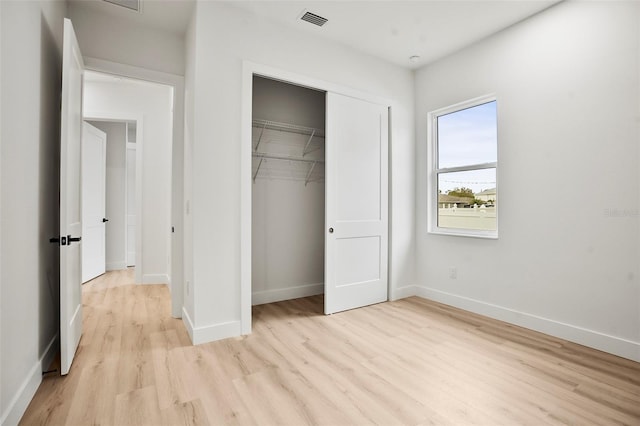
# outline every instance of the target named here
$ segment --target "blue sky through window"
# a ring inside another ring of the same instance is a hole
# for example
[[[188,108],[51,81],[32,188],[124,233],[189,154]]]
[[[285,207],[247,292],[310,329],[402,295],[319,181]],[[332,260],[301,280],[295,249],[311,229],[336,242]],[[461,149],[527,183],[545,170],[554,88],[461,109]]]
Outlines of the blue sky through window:
[[[484,104],[458,111],[438,117],[438,168],[444,168],[497,162],[497,127],[496,100]],[[439,179],[438,186],[442,193],[457,187],[467,187],[476,192],[496,187],[496,174],[495,169],[482,170],[453,173],[441,174]]]

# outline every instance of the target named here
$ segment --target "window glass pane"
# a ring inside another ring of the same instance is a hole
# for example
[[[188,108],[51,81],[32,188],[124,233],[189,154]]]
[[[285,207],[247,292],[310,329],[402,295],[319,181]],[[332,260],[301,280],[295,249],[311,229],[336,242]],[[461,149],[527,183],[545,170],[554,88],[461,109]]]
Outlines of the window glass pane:
[[[497,133],[496,100],[483,104],[437,117],[438,168],[443,168],[497,162]]]
[[[438,174],[438,212],[437,223],[439,228],[447,228],[477,230],[497,230],[496,214],[497,206],[496,177],[496,168],[458,172],[444,173]]]

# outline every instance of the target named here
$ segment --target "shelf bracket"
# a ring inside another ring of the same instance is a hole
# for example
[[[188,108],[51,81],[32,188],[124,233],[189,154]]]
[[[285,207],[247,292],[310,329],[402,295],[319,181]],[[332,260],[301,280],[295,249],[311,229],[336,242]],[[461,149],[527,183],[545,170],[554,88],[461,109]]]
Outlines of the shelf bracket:
[[[313,162],[309,170],[305,179],[305,185],[306,187],[309,182],[309,179],[317,163],[318,162]]]
[[[257,167],[256,171],[253,176],[253,181],[255,184],[255,181],[264,158],[260,158],[260,160]]]
[[[266,122],[265,122],[260,132],[258,140],[254,149],[254,151],[257,151],[261,141],[261,139],[263,135],[265,128],[267,124]],[[254,179],[255,181],[255,178]]]
[[[307,150],[315,134],[315,129],[313,129],[311,134],[303,150],[303,157],[308,153]]]

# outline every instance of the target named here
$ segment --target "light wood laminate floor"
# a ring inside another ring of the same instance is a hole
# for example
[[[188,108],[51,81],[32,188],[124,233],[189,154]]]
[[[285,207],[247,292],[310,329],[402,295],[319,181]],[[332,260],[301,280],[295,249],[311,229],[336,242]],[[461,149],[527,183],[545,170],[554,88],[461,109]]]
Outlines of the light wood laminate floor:
[[[181,320],[170,318],[168,289],[162,285],[133,285],[133,271],[111,272],[83,286],[84,332],[76,358],[68,377],[46,377],[23,418],[23,425],[208,425],[234,424],[249,425],[297,425],[314,424],[337,425],[466,425],[565,424],[640,425],[640,364],[544,335],[415,297],[327,316],[321,314],[323,299],[319,296],[254,307],[253,334],[192,347]]]

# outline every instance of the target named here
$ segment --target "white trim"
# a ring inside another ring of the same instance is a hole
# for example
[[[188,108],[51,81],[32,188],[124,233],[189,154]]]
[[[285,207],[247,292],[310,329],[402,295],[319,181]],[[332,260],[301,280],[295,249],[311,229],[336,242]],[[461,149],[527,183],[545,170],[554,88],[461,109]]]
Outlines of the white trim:
[[[129,226],[132,221],[135,228],[137,220],[136,217],[131,221],[129,211],[129,201],[131,189],[129,183],[129,163],[128,165],[129,151],[131,150],[136,151],[135,156],[136,170],[134,170],[134,176],[137,172],[137,163],[138,163],[136,143],[129,143],[129,123],[127,122],[125,126],[126,133],[125,136],[126,143],[125,152],[125,176],[124,180],[125,186],[125,207],[124,212],[125,216],[124,239],[125,267],[132,266],[129,261],[130,257],[129,245],[131,234],[130,236]],[[136,265],[135,236],[134,238],[133,264]],[[135,193],[138,188],[134,188],[134,199],[138,200]],[[138,135],[137,128],[136,128],[136,139]],[[134,233],[137,238],[137,233],[134,229]],[[141,272],[142,270],[141,264],[139,268]]]
[[[389,300],[394,301],[418,295],[418,286],[412,285],[407,286],[403,286],[395,289],[391,291],[391,296]]]
[[[9,403],[6,410],[0,418],[0,425],[4,426],[17,425],[28,407],[42,381],[42,373],[48,369],[52,362],[57,352],[58,348],[56,344],[60,335],[56,334],[51,340],[47,346],[43,354],[30,370],[14,396]]]
[[[476,164],[445,168],[439,168],[438,162],[437,123],[437,118],[444,115],[496,101],[498,97],[492,93],[454,104],[437,110],[431,111],[427,114],[427,155],[432,154],[431,162],[427,157],[427,232],[430,234],[456,236],[492,239],[498,239],[498,211],[499,207],[496,203],[496,230],[461,229],[438,227],[438,174],[445,173],[495,168],[496,172],[496,191],[498,191],[498,161],[489,163]],[[496,147],[496,154],[498,154],[499,140]]]
[[[115,62],[87,56],[83,56],[86,71],[87,70],[95,71],[125,77],[175,86],[183,84],[185,78],[180,75],[167,73]]]
[[[241,334],[251,334],[252,318],[251,314],[252,298],[252,186],[251,171],[252,165],[250,158],[252,152],[251,131],[253,84],[254,64],[243,61],[241,112],[240,177],[240,279],[240,286]]]
[[[144,284],[170,284],[169,274],[143,274],[141,283]]]
[[[241,321],[230,321],[224,323],[214,324],[207,326],[193,328],[190,336],[192,336],[192,343],[195,345],[206,343],[232,337],[238,337],[241,333]]]
[[[436,169],[435,171],[438,173],[451,173],[465,171],[470,171],[497,168],[497,162],[489,162],[491,163],[474,164],[466,166],[459,166],[446,168]]]
[[[429,230],[428,233],[432,235],[437,235],[458,236],[463,237],[484,239],[497,240],[499,235],[494,234],[495,231],[472,230],[466,229],[444,228],[437,228],[437,230]]]
[[[465,297],[456,295],[431,288],[418,286],[417,296],[442,303],[471,312],[560,338],[589,347],[629,359],[640,362],[640,342],[636,342],[569,324],[500,306]]]
[[[251,198],[252,193],[251,164],[251,154],[252,150],[251,137],[253,76],[257,75],[309,88],[348,96],[386,106],[392,110],[397,107],[395,102],[379,96],[326,81],[309,77],[277,68],[244,60],[242,72],[241,112],[240,129],[241,138],[240,155],[240,296],[240,325],[241,334],[251,334],[251,314],[252,282],[251,274],[252,209]],[[391,199],[391,179],[388,183],[389,197],[389,203]],[[388,279],[388,295],[393,286],[392,281]],[[388,245],[390,254],[391,241],[389,233]],[[388,170],[391,170],[391,158],[389,158]],[[390,136],[389,141],[389,149],[391,149],[392,141]],[[389,120],[389,133],[393,124]],[[392,257],[388,256],[388,266],[391,262]]]
[[[252,305],[257,305],[282,301],[317,295],[324,293],[324,283],[316,283],[277,289],[252,292]]]
[[[193,345],[194,343],[194,336],[193,334],[194,326],[190,316],[187,311],[185,307],[183,307],[182,310],[182,321],[187,331],[191,341]]]
[[[90,57],[84,57],[85,69],[172,86],[173,90],[172,150],[178,149],[183,150],[184,142],[184,76],[157,71]],[[179,253],[173,253],[178,250],[173,242],[175,238],[184,238],[183,230],[183,212],[182,208],[184,197],[182,188],[183,176],[174,176],[173,171],[174,163],[169,171],[172,175],[171,180],[172,184],[171,195],[172,195],[170,217],[170,225],[176,228],[175,234],[169,231],[170,251],[170,265],[174,262],[178,262],[178,267],[184,272],[183,244]],[[173,279],[171,284],[172,316],[179,319],[184,302],[183,297],[183,276],[178,277],[172,271]],[[136,278],[138,282],[137,272],[141,265],[136,258]],[[176,196],[181,196],[180,202],[173,203]],[[180,207],[179,211],[174,211],[174,205]],[[177,185],[174,179],[180,180]],[[172,153],[172,162],[174,157]]]

